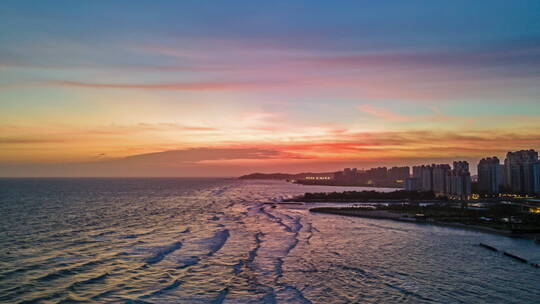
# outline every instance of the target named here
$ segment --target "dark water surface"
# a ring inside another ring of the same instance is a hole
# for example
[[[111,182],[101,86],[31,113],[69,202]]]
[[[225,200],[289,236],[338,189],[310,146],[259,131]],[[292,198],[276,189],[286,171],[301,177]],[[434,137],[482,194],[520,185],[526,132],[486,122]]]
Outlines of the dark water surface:
[[[293,185],[282,182],[215,179],[0,179],[0,303],[32,302],[37,303],[392,303],[540,303],[540,270],[479,247],[478,242],[485,242],[540,263],[540,246],[528,241],[465,230],[387,221],[309,213],[304,205],[284,205],[273,208],[264,202],[279,201],[281,197],[312,191],[336,191],[342,189]]]

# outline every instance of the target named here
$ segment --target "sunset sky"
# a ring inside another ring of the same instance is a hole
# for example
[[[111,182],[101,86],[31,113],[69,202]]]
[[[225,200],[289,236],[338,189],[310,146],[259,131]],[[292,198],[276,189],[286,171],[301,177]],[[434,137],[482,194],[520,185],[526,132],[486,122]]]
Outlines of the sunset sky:
[[[540,1],[434,1],[286,1],[2,1],[0,16],[0,176],[232,176],[253,172],[333,171],[350,166],[362,168],[380,165],[419,164],[463,159],[471,161],[474,168],[479,157],[502,156],[509,150],[540,149]]]

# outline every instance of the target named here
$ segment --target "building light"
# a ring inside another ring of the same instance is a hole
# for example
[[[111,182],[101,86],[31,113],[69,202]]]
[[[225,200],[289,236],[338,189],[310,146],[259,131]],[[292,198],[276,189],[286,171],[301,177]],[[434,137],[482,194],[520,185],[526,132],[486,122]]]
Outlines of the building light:
[[[306,176],[305,179],[308,180],[330,180],[331,178],[332,177],[324,176]]]
[[[536,213],[540,214],[540,207],[533,207],[535,208],[531,208],[530,207],[529,212],[534,213]]]

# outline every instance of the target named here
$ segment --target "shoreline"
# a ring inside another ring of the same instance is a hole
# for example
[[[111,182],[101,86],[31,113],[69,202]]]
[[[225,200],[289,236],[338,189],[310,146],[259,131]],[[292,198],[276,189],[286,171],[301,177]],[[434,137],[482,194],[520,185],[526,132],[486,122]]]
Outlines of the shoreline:
[[[324,199],[297,198],[285,199],[284,202],[312,203],[421,203],[419,202],[426,203],[444,203],[448,201],[436,199],[355,199],[351,198],[351,199],[346,198],[342,199],[330,199],[332,200]]]
[[[405,187],[400,187],[388,185],[379,185],[367,184],[363,185],[357,184],[335,184],[315,183],[301,183],[296,182],[291,184],[296,184],[306,186],[318,186],[339,187],[344,187],[365,188],[389,189],[398,190],[403,190],[404,188]]]
[[[471,225],[455,222],[444,222],[432,220],[430,221],[419,221],[405,214],[397,213],[384,210],[374,210],[370,211],[360,210],[353,210],[357,208],[343,209],[345,208],[318,207],[313,208],[309,208],[309,212],[317,213],[338,215],[375,219],[390,220],[394,221],[425,225],[431,225],[444,227],[457,228],[488,233],[496,234],[509,237],[516,238],[535,240],[540,236],[538,233],[533,233],[529,234],[523,233],[514,233],[509,230],[501,230],[493,228],[475,225]]]

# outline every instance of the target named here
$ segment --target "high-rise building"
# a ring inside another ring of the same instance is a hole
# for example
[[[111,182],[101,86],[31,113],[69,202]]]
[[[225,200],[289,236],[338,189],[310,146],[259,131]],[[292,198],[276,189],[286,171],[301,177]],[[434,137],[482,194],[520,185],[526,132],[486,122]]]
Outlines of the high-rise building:
[[[412,177],[410,178],[405,179],[404,187],[406,191],[416,191],[421,190],[421,184],[419,178]]]
[[[523,150],[512,152],[508,152],[505,161],[505,185],[508,190],[514,193],[529,194],[540,194],[539,168],[540,166],[538,163],[538,152],[532,150]]]
[[[425,191],[432,191],[438,194],[444,194],[446,187],[446,181],[445,177],[450,170],[450,166],[446,164],[434,164],[430,165],[413,166],[413,173],[412,178],[419,180],[416,182],[419,186],[418,190]]]
[[[465,161],[457,161],[453,163],[453,169],[447,164],[438,164],[415,166],[413,168],[413,176],[405,181],[405,189],[409,190],[432,191],[436,194],[441,195],[447,195],[455,198],[466,199],[471,195],[471,176],[469,170],[469,164]]]
[[[422,164],[420,173],[421,189],[424,191],[433,191],[433,171],[431,166],[427,165],[423,165]]]
[[[446,185],[446,193],[451,196],[458,197],[456,198],[464,199],[468,198],[471,194],[471,178],[469,170],[469,166],[468,162],[464,161],[453,161],[453,168],[447,176]]]
[[[412,176],[413,178],[417,178],[419,179],[421,178],[422,166],[413,166],[412,169]]]
[[[388,172],[387,168],[385,167],[378,167],[376,168],[372,168],[364,172],[365,176],[367,179],[376,180],[383,180],[387,178]]]
[[[389,169],[387,173],[388,177],[391,181],[403,181],[408,178],[410,177],[410,168],[407,166],[403,167],[393,167]]]
[[[410,190],[423,191],[432,191],[431,174],[430,167],[425,165],[412,166],[412,178],[406,181],[406,189]]]
[[[487,194],[496,194],[500,193],[501,188],[503,180],[503,166],[500,165],[500,160],[496,157],[490,157],[479,160],[481,161],[478,164],[478,186],[479,192]]]
[[[537,195],[540,195],[540,161],[537,161],[537,162],[533,164],[532,169],[533,174],[532,172],[533,186],[533,193]]]
[[[336,172],[334,175],[334,179],[341,182],[350,183],[358,182],[360,175],[361,172],[358,171],[357,168],[346,168],[342,171]]]
[[[447,183],[447,175],[449,175],[451,170],[450,166],[447,164],[439,164],[437,165],[432,165],[432,191],[437,194],[445,194],[447,190],[446,181]]]

